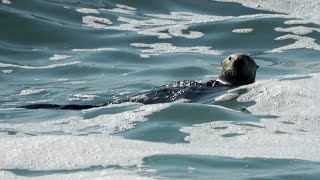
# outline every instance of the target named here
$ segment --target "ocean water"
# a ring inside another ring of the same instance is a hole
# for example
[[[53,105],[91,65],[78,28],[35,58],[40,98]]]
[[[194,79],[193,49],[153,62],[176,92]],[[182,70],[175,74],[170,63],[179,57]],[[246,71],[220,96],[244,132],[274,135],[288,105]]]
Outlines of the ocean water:
[[[198,179],[320,179],[320,114],[319,110],[320,66],[320,3],[316,0],[286,0],[282,1],[244,0],[165,0],[159,1],[93,0],[30,0],[26,1],[12,0],[0,0],[0,179]],[[249,54],[259,65],[256,83],[225,91],[207,104],[175,102],[166,104],[144,105],[136,103],[126,103],[81,111],[41,110],[30,110],[15,107],[35,103],[72,104],[100,104],[177,81],[186,80],[206,81],[217,78],[221,71],[220,62],[230,54],[238,52]]]

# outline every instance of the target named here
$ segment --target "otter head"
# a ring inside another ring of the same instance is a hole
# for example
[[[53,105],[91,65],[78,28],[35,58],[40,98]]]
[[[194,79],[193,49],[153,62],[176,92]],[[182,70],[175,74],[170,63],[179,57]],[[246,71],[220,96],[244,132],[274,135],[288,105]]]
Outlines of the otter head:
[[[251,57],[245,54],[243,54],[237,53],[239,54],[235,54],[231,55],[224,60],[221,64],[223,69],[221,74],[218,78],[218,80],[227,85],[236,86],[248,84],[255,82],[256,71],[259,67]]]

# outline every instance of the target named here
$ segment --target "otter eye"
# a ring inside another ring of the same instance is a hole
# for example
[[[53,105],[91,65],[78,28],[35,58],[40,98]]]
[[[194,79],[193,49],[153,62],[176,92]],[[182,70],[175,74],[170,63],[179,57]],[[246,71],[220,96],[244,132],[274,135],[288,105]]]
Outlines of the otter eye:
[[[228,60],[231,60],[231,56],[229,56]]]

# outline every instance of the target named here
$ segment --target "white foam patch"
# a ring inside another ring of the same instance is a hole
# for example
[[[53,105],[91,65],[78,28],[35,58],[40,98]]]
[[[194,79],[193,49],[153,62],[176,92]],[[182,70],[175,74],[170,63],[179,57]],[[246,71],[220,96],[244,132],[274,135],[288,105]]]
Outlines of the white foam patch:
[[[151,55],[156,55],[172,53],[195,53],[199,54],[216,55],[220,55],[224,52],[223,51],[215,50],[211,49],[211,47],[204,46],[188,47],[183,47],[173,46],[172,44],[168,43],[157,43],[153,44],[137,43],[133,43],[130,45],[136,47],[141,48],[145,48],[140,50],[142,52],[141,56],[144,57],[148,57]]]
[[[26,90],[22,90],[19,95],[23,96],[30,95],[38,94],[44,92],[48,90],[46,89],[24,89]]]
[[[107,25],[112,24],[112,23],[109,19],[105,18],[98,17],[92,16],[85,16],[81,18],[84,20],[82,20],[85,25],[91,27],[100,29],[98,28],[107,28]]]
[[[45,66],[34,66],[18,65],[14,64],[0,63],[0,67],[4,68],[11,67],[25,69],[33,69],[31,70],[38,69],[51,69],[59,67],[69,66],[81,63],[77,61],[74,62],[66,63],[57,64],[53,64]]]
[[[275,31],[284,32],[289,32],[293,33],[297,35],[306,35],[313,32],[313,31],[317,31],[320,32],[320,29],[307,27],[303,26],[297,26],[295,27],[284,28],[280,27],[275,28]]]
[[[71,51],[78,52],[91,52],[106,51],[114,51],[118,49],[112,48],[95,48],[93,49],[74,49]]]
[[[68,59],[73,58],[73,56],[67,55],[54,54],[54,56],[50,57],[49,60],[55,61]]]
[[[3,5],[4,4],[8,4],[6,5],[12,4],[10,0],[2,0]]]
[[[77,9],[76,10],[76,11],[81,13],[88,14],[100,14],[100,13],[97,9],[87,8],[79,8]]]
[[[248,7],[256,9],[271,11],[278,13],[282,13],[287,14],[286,17],[291,19],[295,18],[307,20],[308,22],[312,22],[316,24],[319,24],[320,14],[317,12],[320,12],[320,5],[317,0],[284,0],[280,1],[276,0],[270,0],[266,1],[258,0],[216,0],[214,1],[227,2],[235,2],[240,3],[245,6]]]
[[[95,99],[95,98],[99,96],[95,95],[89,94],[73,94],[71,95],[69,96],[71,97],[66,98],[70,101],[91,101]]]
[[[253,31],[253,29],[251,28],[245,28],[241,29],[235,29],[231,32],[236,33],[249,33]]]
[[[315,42],[316,40],[316,39],[308,37],[295,35],[286,35],[279,37],[274,40],[281,40],[292,39],[296,40],[296,42],[292,44],[288,45],[273,49],[274,50],[268,51],[274,53],[279,53],[284,52],[291,49],[301,49],[303,48],[316,50],[320,51],[320,45]]]
[[[320,25],[320,8],[320,3],[315,0],[303,0],[305,1],[297,0],[284,0],[280,1],[276,0],[263,1],[259,0],[217,0],[223,2],[235,2],[240,3],[245,6],[256,9],[271,11],[278,13],[283,13],[282,19],[283,18],[289,19],[283,23],[287,24],[294,25],[298,24],[299,25],[287,28],[283,28],[279,27],[275,29],[276,31],[287,32],[291,32],[297,35],[306,35],[314,31],[320,32],[320,28],[313,28],[305,26],[301,26],[300,24],[305,24],[312,23]],[[286,50],[302,48],[306,48],[315,50],[319,50],[319,44],[315,43],[313,38],[304,36],[299,37],[295,37],[298,41],[293,44],[273,49],[269,52],[283,52]]]
[[[319,135],[320,113],[319,108],[320,94],[319,90],[320,84],[314,82],[319,82],[320,78],[320,74],[313,74],[310,78],[309,75],[303,76],[290,76],[283,78],[257,82],[255,84],[247,85],[231,91],[232,92],[244,88],[248,88],[249,92],[239,97],[238,100],[243,102],[255,100],[256,104],[248,108],[253,114],[270,116],[262,119],[256,122],[239,122],[221,121],[196,125],[184,128],[181,131],[192,134],[187,138],[193,146],[202,148],[214,144],[213,148],[217,147],[225,148],[224,151],[217,154],[223,155],[232,154],[237,150],[238,155],[265,157],[302,159],[314,161],[320,161],[319,155],[320,141]]]
[[[257,104],[248,109],[254,113],[275,115],[285,119],[288,121],[295,121],[303,123],[316,123],[311,121],[305,121],[305,118],[309,117],[315,120],[319,120],[320,115],[320,111],[316,111],[319,105],[320,96],[320,92],[318,90],[320,87],[320,83],[316,83],[320,81],[320,74],[316,74],[306,75],[293,75],[282,78],[275,80],[271,80],[261,81],[254,84],[247,86],[251,90],[247,94],[240,96],[239,101],[247,101],[254,100]],[[317,127],[309,127],[313,129]]]

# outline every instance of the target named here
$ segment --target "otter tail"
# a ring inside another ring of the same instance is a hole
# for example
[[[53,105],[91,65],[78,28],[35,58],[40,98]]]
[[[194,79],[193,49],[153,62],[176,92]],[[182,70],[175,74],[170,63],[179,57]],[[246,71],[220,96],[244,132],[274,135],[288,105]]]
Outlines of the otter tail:
[[[50,109],[67,110],[81,110],[93,108],[99,107],[101,106],[91,105],[75,105],[73,104],[69,105],[65,105],[49,104],[28,104],[30,105],[20,106],[16,108],[34,109]]]

